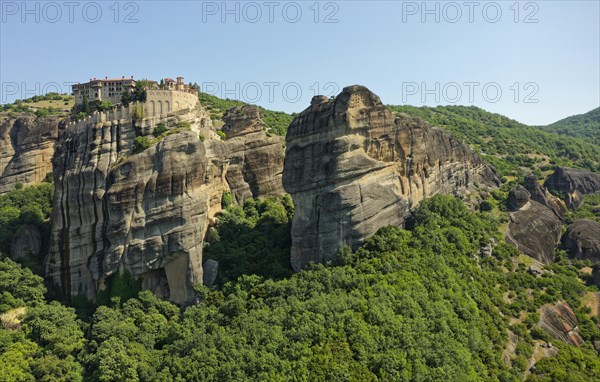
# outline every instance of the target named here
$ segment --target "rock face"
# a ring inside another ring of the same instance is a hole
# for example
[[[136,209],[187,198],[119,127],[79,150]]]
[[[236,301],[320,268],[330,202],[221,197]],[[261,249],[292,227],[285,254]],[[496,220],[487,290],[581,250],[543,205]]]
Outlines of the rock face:
[[[333,258],[338,249],[346,245],[355,248],[380,228],[387,225],[401,226],[409,213],[423,198],[442,193],[461,195],[476,189],[500,185],[495,171],[466,146],[442,130],[431,127],[422,121],[403,116],[395,118],[377,96],[363,86],[349,86],[334,101],[322,96],[314,97],[310,106],[295,118],[288,130],[283,178],[284,187],[294,198],[295,212],[292,227],[291,263],[297,271],[312,262],[322,262]]]
[[[40,230],[35,225],[29,225],[21,228],[14,236],[11,243],[10,254],[11,259],[15,260],[20,260],[30,258],[38,259],[41,254],[42,248],[42,236]]]
[[[227,189],[225,178],[227,150],[221,141],[213,139],[199,140],[199,134],[216,138],[215,130],[205,122],[211,120],[199,104],[196,108],[133,122],[129,120],[101,121],[97,123],[81,123],[67,128],[57,144],[54,160],[55,195],[50,242],[50,252],[46,262],[46,276],[68,296],[83,295],[92,300],[103,286],[107,277],[118,272],[128,270],[135,278],[142,278],[144,288],[182,304],[190,302],[193,298],[192,286],[202,282],[202,245],[209,218],[220,209],[222,193]],[[136,135],[149,135],[156,123],[163,123],[170,128],[177,127],[177,122],[191,120],[191,130],[167,136],[160,142],[137,154],[131,152]]]
[[[219,265],[218,261],[211,259],[207,259],[203,264],[203,284],[209,286],[213,286],[217,278],[218,274],[218,269]]]
[[[562,247],[568,251],[570,256],[582,260],[590,260],[596,263],[600,263],[600,224],[594,221],[582,219],[576,221],[568,227],[562,238]]]
[[[552,209],[559,217],[563,218],[568,211],[568,209],[563,201],[558,198],[553,196],[545,189],[541,186],[537,178],[534,174],[530,174],[525,177],[524,187],[530,194],[530,198],[535,201],[547,207]]]
[[[531,195],[523,186],[518,185],[510,191],[507,200],[508,205],[509,209],[514,211],[518,210],[524,206],[529,202]]]
[[[0,121],[0,193],[12,190],[18,182],[27,185],[42,182],[48,173],[52,173],[52,159],[54,152],[54,144],[57,139],[61,117],[38,117],[29,113],[24,113],[16,119],[7,118]]]
[[[285,149],[284,148],[284,138],[278,136],[268,137],[265,131],[261,111],[256,107],[248,105],[239,107],[235,107],[227,111],[223,118],[225,125],[221,128],[227,137],[226,144],[228,151],[229,165],[226,178],[234,198],[238,202],[243,202],[245,198],[253,197],[283,194],[282,177]]]
[[[594,284],[600,287],[600,264],[595,264],[592,269],[592,275]]]
[[[590,194],[600,192],[600,175],[584,170],[572,168],[566,168],[559,167],[555,171],[546,181],[544,185],[547,189],[557,192],[564,196],[564,200],[568,207],[572,209],[578,208],[583,203],[583,194]]]
[[[578,329],[578,321],[572,309],[565,301],[556,303],[555,305],[546,305],[541,308],[540,320],[538,326],[547,332],[553,337],[576,346],[581,346],[583,342]]]
[[[551,264],[554,260],[554,251],[559,241],[561,233],[561,221],[555,213],[549,208],[533,200],[529,199],[530,194],[523,186],[518,186],[509,192],[508,203],[511,210],[510,214],[510,220],[505,238],[507,242],[513,244],[522,252],[546,265]]]

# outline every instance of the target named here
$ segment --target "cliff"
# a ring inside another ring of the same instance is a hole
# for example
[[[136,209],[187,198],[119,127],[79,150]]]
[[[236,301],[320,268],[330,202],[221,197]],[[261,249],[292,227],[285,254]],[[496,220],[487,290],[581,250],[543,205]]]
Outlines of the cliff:
[[[47,174],[52,173],[52,159],[54,152],[54,144],[58,137],[59,126],[63,117],[58,116],[48,117],[38,117],[30,113],[22,113],[16,118],[0,117],[0,193],[12,190],[18,182],[26,186],[43,181]]]
[[[129,271],[134,277],[142,279],[144,288],[152,290],[179,303],[189,302],[193,295],[192,286],[202,281],[202,242],[208,219],[220,208],[221,194],[226,187],[224,175],[227,167],[222,143],[211,138],[203,142],[198,138],[201,131],[206,136],[216,136],[211,126],[206,126],[207,115],[199,103],[196,108],[150,119],[136,120],[129,119],[109,120],[95,116],[89,120],[68,126],[58,141],[54,158],[55,194],[50,243],[50,252],[46,262],[46,276],[67,295],[84,295],[92,300],[103,286],[107,277],[120,271]],[[190,129],[180,129],[137,155],[133,150],[135,136],[148,135],[156,124],[163,123],[170,129],[177,129],[181,121],[190,121]]]
[[[51,230],[50,253],[46,262],[46,276],[68,296],[83,295],[93,300],[111,275],[126,271],[142,282],[142,287],[182,305],[193,301],[193,286],[203,282],[202,255],[204,235],[214,216],[221,208],[222,192],[231,190],[238,200],[282,193],[281,176],[284,152],[281,139],[267,136],[258,109],[250,107],[230,111],[226,127],[230,139],[221,141],[202,106],[198,103],[195,107],[157,116],[135,119],[132,107],[107,114],[95,114],[84,121],[68,125],[58,140],[54,160],[55,196]],[[140,152],[135,141],[141,137],[149,141],[151,146]],[[157,138],[151,135],[158,124],[164,125],[168,131]]]
[[[279,136],[268,136],[265,132],[265,124],[260,110],[254,106],[247,105],[232,108],[225,113],[223,117],[225,124],[221,129],[227,136],[226,144],[228,151],[229,166],[226,177],[235,201],[242,202],[245,198],[273,195],[281,195],[285,192],[282,185],[282,178],[285,149],[284,138]]]
[[[338,249],[347,245],[355,249],[368,237],[385,225],[401,226],[412,208],[425,198],[439,193],[465,195],[480,188],[499,185],[499,179],[492,167],[487,164],[468,147],[444,131],[430,126],[423,121],[404,116],[395,118],[377,96],[363,86],[349,86],[333,100],[320,96],[313,98],[310,106],[295,118],[288,130],[283,178],[284,187],[294,198],[295,214],[292,226],[292,240],[291,261],[295,270],[302,269],[311,262],[322,262],[333,259]]]

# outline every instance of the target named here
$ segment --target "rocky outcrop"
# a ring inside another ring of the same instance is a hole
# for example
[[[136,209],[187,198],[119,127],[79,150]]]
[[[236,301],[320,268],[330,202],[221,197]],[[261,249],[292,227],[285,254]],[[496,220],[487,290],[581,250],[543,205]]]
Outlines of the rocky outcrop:
[[[599,264],[595,264],[592,268],[592,279],[595,285],[598,285],[596,286],[600,287],[600,262]]]
[[[227,188],[225,177],[227,165],[225,144],[217,139],[199,139],[200,135],[211,138],[216,137],[214,129],[205,123],[208,117],[203,108],[199,105],[195,108],[148,119],[103,121],[69,126],[59,140],[54,158],[55,197],[51,231],[50,252],[46,262],[46,276],[68,296],[83,295],[93,300],[98,291],[104,288],[106,279],[117,272],[128,270],[134,277],[142,279],[144,288],[182,304],[192,301],[194,285],[202,282],[202,252],[203,238],[210,218],[220,209],[222,193]],[[181,121],[191,121],[190,130],[166,136],[163,140],[136,154],[132,150],[137,135],[150,135],[153,126],[162,122],[169,128],[176,128]]]
[[[561,221],[555,213],[549,208],[533,200],[529,199],[530,194],[523,186],[518,186],[510,191],[508,198],[508,203],[510,210],[509,216],[510,220],[508,225],[505,240],[514,245],[522,252],[546,265],[550,264],[554,261],[555,249],[559,241],[561,233]]]
[[[23,113],[15,119],[0,116],[0,194],[14,189],[16,184],[30,185],[41,182],[52,170],[52,159],[54,152],[54,145],[57,138],[62,117],[38,117],[30,113]]]
[[[510,210],[515,211],[520,209],[528,203],[530,199],[531,195],[523,186],[519,185],[511,190],[510,191],[507,199],[507,203]]]
[[[568,251],[569,255],[577,259],[584,260],[590,260],[595,263],[600,263],[600,223],[589,220],[583,219],[576,221],[568,227],[562,238],[562,247]]]
[[[213,286],[216,281],[218,274],[218,269],[219,265],[218,261],[211,259],[207,259],[203,264],[203,284],[209,286],[209,287]]]
[[[566,302],[562,301],[552,305],[546,305],[541,308],[540,319],[538,326],[544,330],[554,338],[558,339],[576,346],[581,346],[583,343],[578,327],[578,321],[571,307]]]
[[[284,187],[294,198],[295,212],[292,227],[292,242],[291,261],[295,270],[302,269],[311,262],[322,262],[332,259],[339,248],[348,245],[355,248],[380,228],[387,225],[401,226],[409,213],[423,198],[442,193],[462,195],[479,188],[498,185],[499,181],[495,171],[468,147],[444,131],[432,127],[422,121],[405,116],[395,118],[377,96],[363,86],[349,86],[333,100],[322,96],[314,97],[310,106],[296,117],[288,129],[283,180]]]
[[[284,138],[279,136],[267,136],[261,112],[256,106],[246,105],[228,110],[223,117],[224,125],[221,130],[226,133],[229,165],[226,177],[235,201],[242,202],[245,198],[283,194],[282,177],[285,149],[284,148]]]
[[[555,171],[546,181],[544,185],[548,190],[553,191],[561,195],[567,206],[571,209],[577,209],[583,202],[583,195],[600,192],[600,175],[582,169],[558,167]]]
[[[533,174],[530,174],[525,177],[524,185],[525,189],[529,192],[531,199],[553,210],[559,217],[563,218],[568,211],[568,209],[563,201],[556,197],[550,194],[546,189],[541,186],[537,177]]]
[[[20,228],[13,237],[12,242],[11,240],[10,255],[11,259],[16,260],[34,259],[38,261],[42,251],[42,235],[38,227],[34,225],[27,225]]]

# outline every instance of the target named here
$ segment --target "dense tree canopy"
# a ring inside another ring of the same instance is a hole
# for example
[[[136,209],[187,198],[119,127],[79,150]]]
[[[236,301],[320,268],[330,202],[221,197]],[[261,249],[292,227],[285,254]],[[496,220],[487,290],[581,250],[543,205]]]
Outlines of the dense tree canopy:
[[[7,259],[0,263],[0,283],[11,297],[5,311],[21,306],[27,307],[20,329],[0,329],[0,380],[28,381],[32,380],[149,381],[226,381],[239,380],[372,381],[395,380],[418,381],[521,381],[535,343],[548,335],[536,328],[540,305],[565,299],[576,310],[585,344],[580,350],[562,343],[557,358],[541,361],[530,377],[533,381],[560,380],[566,375],[574,381],[600,379],[600,366],[591,344],[600,337],[596,322],[586,315],[580,297],[594,288],[580,282],[578,268],[586,264],[573,263],[559,253],[557,261],[542,278],[529,273],[514,248],[503,243],[499,229],[502,223],[495,206],[488,212],[470,212],[461,201],[445,195],[424,200],[405,229],[385,227],[354,252],[344,247],[334,263],[317,265],[297,274],[277,273],[290,270],[281,261],[292,212],[289,197],[246,202],[243,206],[228,206],[214,229],[207,253],[223,262],[218,288],[198,287],[199,304],[182,309],[145,291],[126,301],[114,296],[109,306],[99,306],[86,324],[77,319],[74,310],[54,302],[44,303],[42,280]],[[501,359],[506,347],[508,329],[520,338],[509,364]],[[492,237],[497,243],[492,257],[480,257],[480,250]],[[34,291],[16,290],[10,279],[31,285]]]

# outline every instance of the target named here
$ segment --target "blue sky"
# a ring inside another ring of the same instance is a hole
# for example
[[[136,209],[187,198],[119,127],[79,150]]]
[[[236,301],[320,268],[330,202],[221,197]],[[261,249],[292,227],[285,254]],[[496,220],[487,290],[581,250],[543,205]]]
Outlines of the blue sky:
[[[530,124],[547,124],[570,115],[584,113],[600,105],[600,1],[533,1],[416,2],[404,1],[264,1],[248,2],[164,1],[110,1],[84,2],[11,1],[1,0],[0,5],[0,78],[2,103],[57,88],[70,93],[69,82],[86,82],[91,78],[131,76],[154,79],[182,76],[218,96],[236,98],[276,110],[301,111],[315,94],[336,95],[345,85],[364,84],[381,97],[384,103],[422,105],[452,104],[475,105]]]

